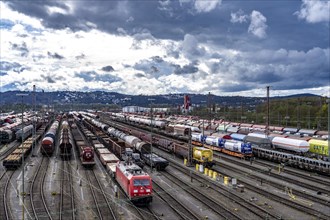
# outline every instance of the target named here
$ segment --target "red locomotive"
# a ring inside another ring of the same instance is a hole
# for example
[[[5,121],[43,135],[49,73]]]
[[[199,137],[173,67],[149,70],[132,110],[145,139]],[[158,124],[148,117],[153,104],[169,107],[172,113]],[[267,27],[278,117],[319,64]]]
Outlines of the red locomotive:
[[[83,166],[86,167],[93,167],[95,164],[94,155],[94,151],[92,147],[84,145],[77,145],[77,147],[79,151],[80,155],[80,159]]]
[[[152,181],[150,176],[146,173],[138,166],[135,164],[130,162],[126,162],[122,161],[117,164],[116,169],[116,179],[119,184],[125,193],[132,202],[136,204],[149,204],[152,200]]]

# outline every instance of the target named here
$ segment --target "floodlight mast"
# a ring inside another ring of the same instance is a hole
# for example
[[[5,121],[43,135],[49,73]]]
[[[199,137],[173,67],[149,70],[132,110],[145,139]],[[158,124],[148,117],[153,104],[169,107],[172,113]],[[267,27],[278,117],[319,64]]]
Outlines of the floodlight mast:
[[[24,210],[25,206],[24,201],[25,196],[24,187],[24,167],[25,169],[23,150],[22,152],[22,189],[21,193],[22,203],[22,219],[24,220]],[[24,140],[24,135],[23,128],[24,124],[23,121],[23,112],[24,114],[23,107],[23,97],[28,96],[28,94],[24,93],[19,93],[21,94],[16,94],[16,96],[20,96],[21,98],[21,108],[22,112],[21,119],[21,125],[22,137],[22,144]]]

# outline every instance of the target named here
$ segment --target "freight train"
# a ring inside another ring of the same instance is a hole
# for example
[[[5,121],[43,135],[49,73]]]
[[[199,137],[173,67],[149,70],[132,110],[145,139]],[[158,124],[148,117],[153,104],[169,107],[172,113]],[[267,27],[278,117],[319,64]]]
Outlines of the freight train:
[[[35,136],[31,137],[27,139],[16,149],[9,155],[3,160],[3,164],[6,169],[16,169],[22,165],[23,157],[26,158],[31,151],[32,150],[32,146],[38,142],[43,135],[45,131],[48,127],[48,124],[43,124],[37,131]]]
[[[129,135],[105,124],[100,122],[97,120],[85,115],[86,116],[83,116],[85,120],[87,120],[100,129],[101,129],[109,135],[117,138],[124,141],[126,146],[132,148],[136,151],[140,153],[141,157],[145,162],[147,164],[151,165],[157,169],[158,170],[164,170],[168,165],[169,164],[167,160],[157,155],[153,154],[151,154],[151,148],[150,144],[133,135]]]
[[[79,131],[76,125],[77,124],[72,124],[71,127],[72,134],[77,151],[78,151],[80,160],[83,166],[87,168],[92,168],[95,164],[94,153],[94,149],[89,145],[87,144],[86,146],[86,143],[83,137]]]
[[[55,121],[54,121],[45,135],[42,141],[41,146],[41,151],[42,155],[47,156],[51,156],[53,153],[55,149],[55,147],[56,137],[59,125],[59,121],[57,120]]]
[[[323,160],[316,159],[312,159],[308,157],[302,157],[300,154],[306,151],[306,143],[299,142],[296,143],[295,150],[291,147],[289,145],[290,140],[284,140],[284,143],[274,145],[276,150],[275,150],[270,139],[263,134],[249,134],[254,131],[263,132],[266,130],[266,126],[262,125],[245,124],[212,120],[212,123],[202,127],[205,129],[212,129],[203,133],[209,132],[208,135],[212,135],[217,132],[226,133],[226,137],[222,137],[226,140],[227,144],[233,144],[227,139],[232,139],[240,142],[235,142],[241,145],[241,148],[237,147],[236,146],[237,152],[222,149],[222,152],[235,156],[246,157],[245,150],[238,150],[243,148],[241,143],[249,143],[253,145],[252,150],[253,155],[248,152],[248,156],[256,156],[270,160],[280,161],[284,158],[289,158],[289,162],[285,164],[294,165],[299,168],[322,173],[330,173],[329,162],[327,162],[328,148],[329,148],[328,141],[324,140],[314,139],[315,138],[329,138],[327,132],[323,131],[304,129],[286,128],[282,127],[270,126],[269,131],[274,132],[268,135],[272,137],[281,136],[281,137],[300,138],[305,139],[309,144],[309,152],[312,153],[314,158],[323,158]],[[165,126],[165,132],[162,130],[154,130],[154,132],[180,138],[180,140],[188,141],[189,128],[183,127],[174,125],[170,129],[170,126]],[[187,117],[178,117],[174,120],[169,121],[175,124],[181,123],[186,125],[200,128],[203,123],[193,123],[193,121]],[[112,119],[129,123],[132,116],[128,117],[123,115],[119,118],[117,114],[110,113]],[[217,149],[211,144],[203,144],[212,149]],[[278,150],[283,148],[286,148],[287,152],[282,152]],[[178,127],[176,134],[173,128],[174,126]],[[300,150],[299,145],[304,146]],[[135,123],[134,125],[139,125]]]
[[[63,120],[62,125],[61,123],[60,134],[59,148],[60,150],[60,157],[63,159],[67,159],[71,158],[72,152],[71,153],[72,149],[73,142],[69,125],[67,120]]]
[[[117,124],[113,126],[117,126],[118,129],[124,130],[128,133],[135,136],[137,138],[139,138],[144,141],[152,144],[166,151],[176,155],[184,158],[188,158],[188,153],[189,149],[188,144],[181,142],[178,143],[169,139],[164,138],[157,135],[152,135],[152,139],[150,134],[145,131],[141,131],[136,129],[128,128],[130,129],[124,128],[124,127]],[[211,167],[215,164],[213,160],[213,151],[209,149],[201,147],[193,147],[192,150],[192,162],[202,164],[206,167]],[[155,161],[154,163],[153,161],[154,166],[156,166],[161,163]],[[164,162],[165,166],[166,164],[168,163]]]

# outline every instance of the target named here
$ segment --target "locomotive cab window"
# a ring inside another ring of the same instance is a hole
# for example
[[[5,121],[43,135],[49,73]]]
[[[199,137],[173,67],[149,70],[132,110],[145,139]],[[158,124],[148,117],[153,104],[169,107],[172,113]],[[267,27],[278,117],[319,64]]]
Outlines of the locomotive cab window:
[[[150,184],[150,183],[149,179],[135,179],[133,182],[134,186],[149,186]]]

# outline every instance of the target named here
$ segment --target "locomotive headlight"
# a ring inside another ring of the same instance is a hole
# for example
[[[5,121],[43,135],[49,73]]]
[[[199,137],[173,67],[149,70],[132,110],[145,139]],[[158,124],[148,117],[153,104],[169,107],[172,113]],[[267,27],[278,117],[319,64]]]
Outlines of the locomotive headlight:
[[[150,192],[150,189],[146,189],[146,192]]]
[[[137,190],[133,190],[134,193],[137,193],[139,191]]]

